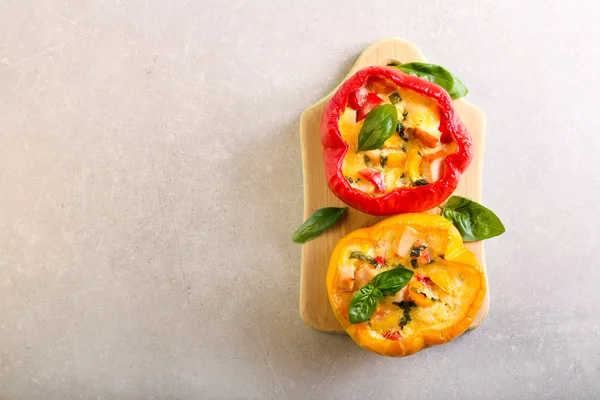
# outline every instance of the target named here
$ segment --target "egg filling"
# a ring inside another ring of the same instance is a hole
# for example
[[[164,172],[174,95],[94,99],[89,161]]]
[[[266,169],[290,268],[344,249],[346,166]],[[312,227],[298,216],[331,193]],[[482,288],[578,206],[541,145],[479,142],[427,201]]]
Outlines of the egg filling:
[[[366,116],[365,107],[359,108],[351,100],[339,120],[340,133],[349,147],[342,164],[342,172],[351,186],[374,197],[379,197],[399,188],[421,186],[436,182],[444,175],[444,161],[448,155],[454,153],[457,147],[455,142],[442,143],[439,129],[441,114],[439,106],[435,101],[409,89],[400,88],[392,82],[378,78],[368,80],[363,86],[351,95],[359,101],[380,105],[385,104],[392,104],[396,107],[398,115],[398,125],[392,136],[385,141],[382,148],[368,151],[358,151],[358,138]],[[373,109],[367,106],[367,110]]]
[[[449,221],[440,216],[429,214],[403,214],[383,221],[373,227],[356,231],[341,240],[334,250],[328,271],[328,289],[332,306],[339,321],[359,345],[382,354],[398,356],[411,354],[424,347],[449,341],[469,328],[482,303],[486,291],[485,280],[481,267],[473,254],[464,247],[459,233]],[[364,322],[352,324],[349,318],[349,309],[352,299],[359,290],[372,282],[377,275],[401,267],[414,272],[406,285],[399,290],[378,300],[374,312]]]

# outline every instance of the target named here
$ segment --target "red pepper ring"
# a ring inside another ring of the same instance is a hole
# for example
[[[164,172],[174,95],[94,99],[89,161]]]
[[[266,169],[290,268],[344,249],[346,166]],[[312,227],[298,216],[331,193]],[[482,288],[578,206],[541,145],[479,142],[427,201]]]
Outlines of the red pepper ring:
[[[460,177],[469,165],[473,157],[473,144],[472,139],[465,126],[459,119],[453,107],[451,97],[442,87],[417,77],[406,74],[395,68],[374,66],[362,69],[345,81],[327,104],[321,120],[321,138],[323,150],[325,173],[329,188],[343,202],[363,212],[374,215],[389,215],[401,213],[426,211],[439,205],[448,198],[457,187]],[[444,158],[444,173],[437,181],[423,186],[398,188],[382,196],[374,197],[358,189],[352,187],[342,173],[342,164],[349,147],[342,137],[340,130],[339,121],[346,108],[351,93],[361,88],[369,78],[374,76],[389,79],[401,88],[409,89],[436,101],[440,109],[440,122],[439,129],[442,143],[457,142],[456,151]]]

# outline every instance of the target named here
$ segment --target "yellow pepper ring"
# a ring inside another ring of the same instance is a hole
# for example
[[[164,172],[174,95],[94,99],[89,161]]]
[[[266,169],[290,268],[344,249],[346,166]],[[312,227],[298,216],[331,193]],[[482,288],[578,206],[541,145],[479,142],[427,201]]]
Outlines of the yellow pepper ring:
[[[472,324],[483,302],[486,291],[485,276],[474,254],[464,247],[460,234],[451,222],[440,216],[423,213],[397,215],[387,219],[371,227],[357,230],[342,238],[335,247],[330,260],[326,281],[329,299],[335,315],[342,326],[358,345],[366,349],[388,356],[406,356],[431,346],[448,342],[466,331]],[[362,268],[369,272],[394,269],[397,264],[414,271],[413,277],[405,289],[379,301],[376,309],[371,318],[364,322],[356,324],[349,323],[348,308],[355,292],[367,283],[360,280],[369,274],[361,274]],[[395,254],[407,248],[402,242],[408,234],[418,237],[418,243],[428,244],[428,250],[432,257],[431,263],[411,267],[410,254]],[[339,269],[349,265],[358,266],[353,290],[339,288]],[[386,256],[386,265],[373,267],[366,261],[381,254]],[[356,259],[357,251],[367,255],[365,261]]]

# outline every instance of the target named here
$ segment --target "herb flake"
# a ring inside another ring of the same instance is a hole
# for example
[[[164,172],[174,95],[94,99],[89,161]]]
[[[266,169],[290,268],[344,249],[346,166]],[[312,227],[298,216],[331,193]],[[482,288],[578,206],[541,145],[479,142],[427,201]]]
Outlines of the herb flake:
[[[390,102],[395,105],[396,104],[400,103],[402,100],[402,99],[399,93],[395,92],[391,94],[390,93],[389,98]]]
[[[426,249],[429,247],[425,244],[424,244],[420,246],[413,246],[411,249],[410,256],[413,257],[418,257],[421,255],[421,251]]]
[[[410,310],[417,307],[416,303],[413,301],[403,301],[399,302],[393,302],[393,304],[398,306],[399,307],[404,310],[403,316],[399,323],[401,331],[406,325],[412,321],[412,318],[410,314]]]
[[[372,265],[377,266],[378,264],[376,260],[372,257],[362,252],[358,251],[351,251],[349,258],[352,259],[356,259],[367,262]]]
[[[408,142],[408,137],[406,136],[404,124],[403,126],[402,122],[398,122],[398,124],[396,130],[399,134],[402,139],[406,142]]]

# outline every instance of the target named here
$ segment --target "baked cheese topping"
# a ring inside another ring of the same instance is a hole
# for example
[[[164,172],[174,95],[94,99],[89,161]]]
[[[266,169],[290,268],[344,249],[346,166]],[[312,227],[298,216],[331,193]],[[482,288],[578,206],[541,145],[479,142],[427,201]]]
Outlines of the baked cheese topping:
[[[411,90],[400,88],[391,82],[381,85],[373,85],[368,82],[359,91],[364,95],[374,92],[382,100],[381,104],[394,104],[397,108],[399,124],[397,130],[384,144],[381,149],[357,152],[359,134],[365,119],[357,118],[357,110],[347,106],[339,121],[341,135],[348,144],[349,148],[342,165],[342,172],[352,186],[374,197],[381,196],[397,188],[419,186],[435,182],[444,174],[444,159],[456,150],[455,142],[441,143],[439,127],[440,123],[440,109],[435,101]],[[366,179],[363,171],[374,171],[382,176],[384,185],[375,185],[372,179]]]
[[[379,301],[376,310],[365,324],[368,328],[371,336],[383,339],[399,341],[410,341],[427,331],[441,331],[454,325],[464,319],[482,287],[482,279],[478,267],[449,261],[445,258],[449,237],[447,233],[436,228],[416,225],[395,225],[371,240],[363,238],[349,241],[341,251],[342,256],[338,262],[338,272],[334,279],[337,285],[333,295],[335,303],[346,310],[355,292],[366,285],[377,275],[399,266],[412,270],[414,273],[408,285],[393,295],[385,297]]]

